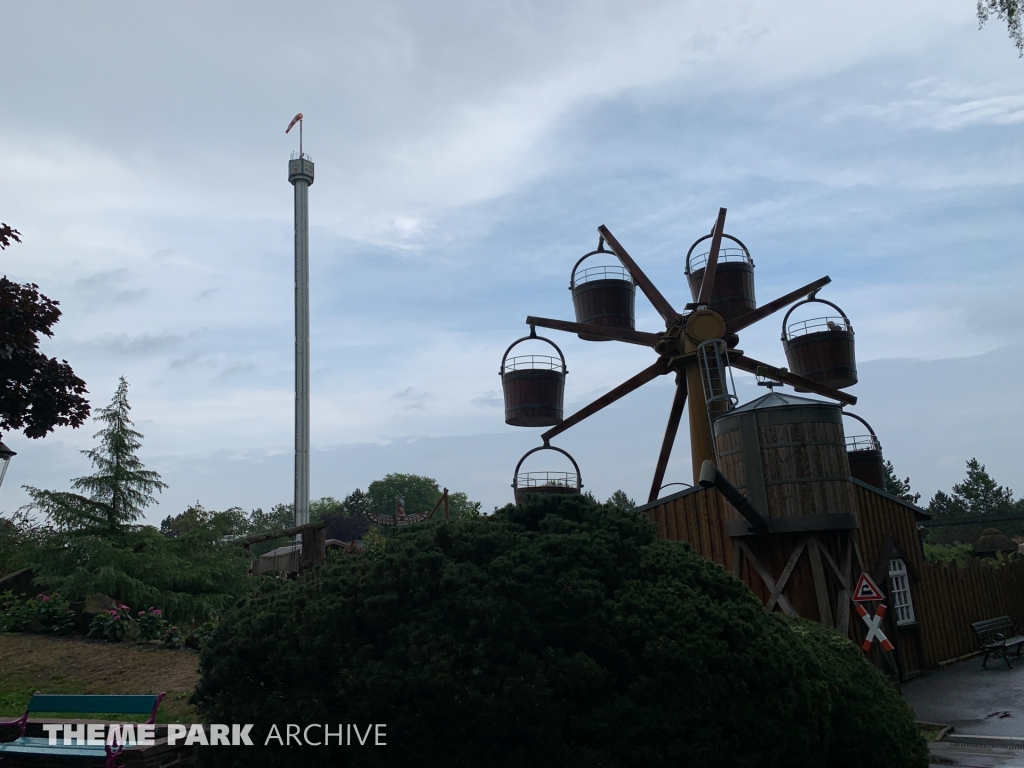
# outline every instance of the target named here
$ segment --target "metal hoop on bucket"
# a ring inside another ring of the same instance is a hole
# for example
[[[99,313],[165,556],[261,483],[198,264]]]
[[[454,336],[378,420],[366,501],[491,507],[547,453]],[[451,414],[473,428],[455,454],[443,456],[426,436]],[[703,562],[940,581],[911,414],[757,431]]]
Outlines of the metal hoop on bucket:
[[[551,345],[555,349],[558,354],[562,364],[562,371],[563,375],[567,373],[567,368],[564,356],[559,347],[551,340],[536,334],[535,328],[531,328],[531,334],[521,338],[513,342],[506,350],[503,356],[499,373],[500,375],[504,375],[506,361],[511,350],[517,345],[526,340],[538,340],[543,341]]]
[[[867,450],[881,450],[881,446],[876,434],[870,424],[863,418],[851,412],[844,409],[842,415],[850,417],[858,421],[868,429],[872,444]],[[848,447],[850,447],[850,440],[854,438],[847,437]],[[855,443],[852,450],[866,450],[864,449],[858,449]]]
[[[555,446],[545,443],[544,445],[533,448],[523,455],[515,467],[512,486],[515,492],[519,490],[518,481],[519,475],[519,471],[524,461],[532,454],[542,450],[551,450],[561,453],[569,459],[575,469],[577,482],[576,489],[578,491],[583,487],[581,471],[575,459],[565,450]]]
[[[586,254],[576,261],[571,272],[569,289],[572,290],[576,287],[575,279],[577,270],[584,260],[592,256],[602,254],[613,256],[619,263],[626,277],[624,278],[608,278],[611,279],[621,279],[634,285],[635,283],[625,266],[614,252],[604,249],[603,239],[599,244],[599,248]]]
[[[702,242],[713,237],[713,234],[707,234],[694,242],[691,246],[687,253],[684,274],[688,276],[691,274],[691,265],[690,264],[691,256],[695,248]],[[751,267],[755,266],[748,248],[737,238],[728,234],[723,233],[722,238],[730,240],[736,243],[743,251],[745,256],[745,260],[749,263]]]
[[[787,312],[782,321],[782,329],[781,340],[786,341],[791,338],[787,332],[787,323],[789,318],[794,310],[803,305],[810,303],[823,303],[835,309],[843,319],[845,326],[845,330],[852,334],[854,333],[851,322],[842,309],[832,302],[819,298],[815,297],[805,299],[793,305]]]

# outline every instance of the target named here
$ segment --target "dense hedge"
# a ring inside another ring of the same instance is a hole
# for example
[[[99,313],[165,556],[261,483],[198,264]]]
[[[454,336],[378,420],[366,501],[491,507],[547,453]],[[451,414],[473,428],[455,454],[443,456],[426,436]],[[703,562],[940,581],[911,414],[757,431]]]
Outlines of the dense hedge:
[[[508,507],[487,518],[421,524],[396,531],[381,548],[331,564],[301,580],[248,602],[226,617],[201,656],[202,679],[194,698],[209,723],[253,723],[258,745],[272,724],[387,723],[387,747],[207,748],[199,756],[207,765],[514,766],[572,768],[576,766],[845,766],[847,749],[881,767],[927,765],[908,710],[882,676],[846,640],[767,615],[746,586],[684,545],[658,540],[647,519],[574,497],[533,497],[526,507]],[[850,714],[852,702],[870,705],[870,714],[895,724],[879,729]],[[886,763],[889,755],[911,756],[900,762]]]

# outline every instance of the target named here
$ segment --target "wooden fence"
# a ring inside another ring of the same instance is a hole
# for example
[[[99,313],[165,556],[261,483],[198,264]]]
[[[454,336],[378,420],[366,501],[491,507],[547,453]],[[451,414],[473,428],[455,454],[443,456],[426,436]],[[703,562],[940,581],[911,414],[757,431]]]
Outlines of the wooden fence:
[[[1024,628],[1024,558],[1010,561],[976,560],[963,564],[925,564],[920,570],[917,584],[911,585],[916,607],[920,605],[919,618],[925,667],[934,667],[978,651],[978,642],[970,624],[1008,614],[1017,630]]]

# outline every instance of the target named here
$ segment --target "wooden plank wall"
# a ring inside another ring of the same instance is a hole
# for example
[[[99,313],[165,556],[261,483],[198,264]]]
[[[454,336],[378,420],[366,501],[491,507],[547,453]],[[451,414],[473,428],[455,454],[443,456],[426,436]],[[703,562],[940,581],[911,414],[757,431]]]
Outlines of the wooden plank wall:
[[[881,494],[857,485],[855,490],[859,523],[856,540],[868,573],[876,570],[890,537],[906,560],[911,574],[911,591],[917,624],[898,629],[893,622],[886,627],[887,634],[896,641],[902,675],[934,667],[977,651],[977,642],[970,623],[1009,614],[1018,630],[1024,629],[1024,559],[999,564],[989,560],[973,561],[965,565],[933,565],[925,562],[917,525],[918,516],[913,509]],[[727,568],[732,569],[733,543],[725,533],[725,522],[742,518],[714,489],[696,489],[645,511],[657,526],[661,538],[686,542],[703,556]],[[761,584],[749,574],[745,574],[747,583]],[[889,610],[886,620],[894,622],[894,611]],[[853,613],[855,637],[860,628]]]
[[[907,563],[910,574],[911,592],[917,624],[897,628],[895,613],[891,608],[891,600],[887,600],[890,610],[887,615],[883,629],[896,646],[902,677],[931,666],[924,648],[926,639],[930,607],[926,602],[918,599],[921,589],[920,578],[926,565],[917,524],[919,515],[911,508],[871,489],[854,484],[859,526],[857,540],[864,562],[862,567],[876,580],[883,591],[888,594],[887,574],[888,570],[887,555],[889,542],[893,542]],[[856,636],[862,635],[863,623],[853,614]]]
[[[698,489],[647,510],[646,514],[658,526],[659,534],[662,538],[687,542],[701,555],[727,568],[732,568],[732,542],[725,532],[725,522],[741,516],[727,504],[715,488],[707,489]]]

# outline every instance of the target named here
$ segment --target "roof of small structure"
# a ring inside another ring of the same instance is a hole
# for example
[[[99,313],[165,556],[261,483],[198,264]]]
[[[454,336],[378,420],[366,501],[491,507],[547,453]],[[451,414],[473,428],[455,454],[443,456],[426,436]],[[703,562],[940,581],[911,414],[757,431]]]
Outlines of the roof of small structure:
[[[737,407],[722,415],[730,415],[740,412],[752,411],[798,405],[810,405],[819,406],[824,405],[833,406],[831,402],[798,396],[782,392],[770,391],[768,394]]]
[[[1018,550],[1016,543],[1010,538],[995,528],[989,528],[984,530],[978,540],[973,544],[973,550],[975,554],[981,554],[1001,552],[1014,552]]]
[[[267,558],[267,559],[297,551],[301,549],[301,544],[289,544],[267,552],[259,556],[260,559]]]

